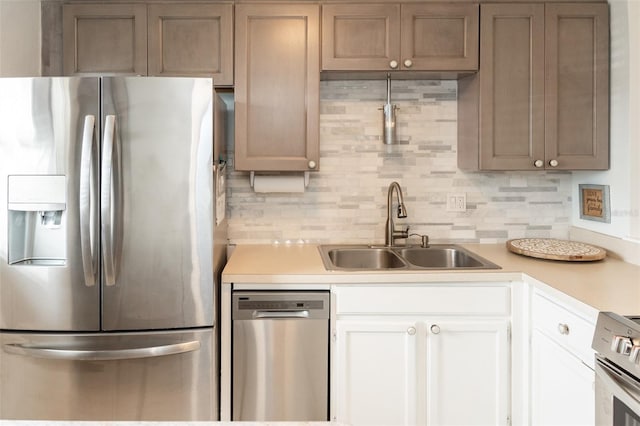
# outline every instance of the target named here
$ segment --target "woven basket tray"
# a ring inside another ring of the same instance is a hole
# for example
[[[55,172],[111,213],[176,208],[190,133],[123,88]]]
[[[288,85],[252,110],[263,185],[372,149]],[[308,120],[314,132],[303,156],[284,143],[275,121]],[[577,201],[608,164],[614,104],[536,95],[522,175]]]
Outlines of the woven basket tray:
[[[537,258],[554,260],[569,261],[595,261],[600,260],[606,257],[606,251],[599,247],[579,242],[573,241],[553,239],[535,238],[525,238],[521,239],[515,239],[507,241],[506,246],[509,251],[526,256]]]

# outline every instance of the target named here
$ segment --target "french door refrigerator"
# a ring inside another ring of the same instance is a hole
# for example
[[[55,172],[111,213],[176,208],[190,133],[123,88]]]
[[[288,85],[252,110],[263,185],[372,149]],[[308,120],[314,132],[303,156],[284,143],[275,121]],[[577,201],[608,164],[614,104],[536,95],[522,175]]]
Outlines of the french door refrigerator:
[[[0,419],[104,420],[214,420],[218,418],[217,298],[220,271],[226,259],[224,208],[224,158],[222,137],[213,138],[223,126],[211,78],[96,77],[56,78],[3,78],[0,86]]]

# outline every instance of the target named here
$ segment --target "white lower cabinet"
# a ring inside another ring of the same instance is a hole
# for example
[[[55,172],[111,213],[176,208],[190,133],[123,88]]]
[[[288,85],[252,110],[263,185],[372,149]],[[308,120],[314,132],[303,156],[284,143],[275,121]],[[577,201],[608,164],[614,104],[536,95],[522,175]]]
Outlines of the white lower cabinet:
[[[357,321],[345,320],[337,322],[337,398],[338,402],[337,413],[338,421],[354,425],[416,425],[417,387],[417,348],[416,323],[409,321]]]
[[[550,426],[554,425],[571,426],[587,426],[595,424],[594,393],[595,372],[576,357],[540,331],[534,330],[532,336],[532,345],[531,410],[532,426]]]
[[[484,289],[470,285],[469,292],[476,300],[464,299],[465,289],[448,283],[448,288],[430,287],[419,289],[415,287],[376,288],[369,292],[364,288],[336,289],[336,305],[335,338],[333,343],[334,365],[334,420],[351,425],[507,425],[510,421],[511,363],[510,338],[510,300],[508,287],[495,286]],[[432,312],[420,309],[422,299]],[[409,309],[403,309],[404,301]]]
[[[595,374],[592,367],[594,360],[594,352],[591,348],[591,341],[595,328],[595,318],[578,314],[575,309],[541,293],[534,292],[532,308],[530,409],[532,426],[593,426],[595,422],[595,401],[594,388]],[[590,313],[595,316],[598,312],[594,311]]]
[[[509,320],[456,319],[428,323],[426,338],[426,357],[423,361],[426,366],[426,424],[433,425],[503,425],[509,422],[510,386],[510,371]]]

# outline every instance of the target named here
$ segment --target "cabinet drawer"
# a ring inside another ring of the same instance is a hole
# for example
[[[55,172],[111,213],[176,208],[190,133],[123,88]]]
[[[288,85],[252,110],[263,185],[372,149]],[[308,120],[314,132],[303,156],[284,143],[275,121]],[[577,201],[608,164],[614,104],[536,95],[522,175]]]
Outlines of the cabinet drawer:
[[[451,283],[447,283],[441,286],[379,285],[373,286],[336,286],[332,289],[336,295],[336,311],[337,315],[360,314],[383,314],[406,315],[424,314],[435,315],[469,315],[504,316],[510,314],[511,299],[508,284],[491,286],[462,285]]]
[[[594,352],[591,347],[595,327],[594,323],[572,311],[566,306],[551,300],[538,293],[534,293],[532,314],[533,316],[533,328],[540,331],[548,336],[575,355],[588,365],[593,366],[594,356]]]

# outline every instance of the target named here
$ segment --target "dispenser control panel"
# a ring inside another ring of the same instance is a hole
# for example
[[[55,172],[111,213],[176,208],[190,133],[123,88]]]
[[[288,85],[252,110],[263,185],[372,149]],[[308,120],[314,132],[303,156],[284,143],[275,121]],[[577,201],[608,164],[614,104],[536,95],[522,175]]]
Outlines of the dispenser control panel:
[[[65,175],[9,175],[7,184],[8,192],[8,210],[9,264],[14,265],[64,265],[66,261],[66,233],[64,216],[67,200],[67,180]]]

